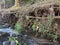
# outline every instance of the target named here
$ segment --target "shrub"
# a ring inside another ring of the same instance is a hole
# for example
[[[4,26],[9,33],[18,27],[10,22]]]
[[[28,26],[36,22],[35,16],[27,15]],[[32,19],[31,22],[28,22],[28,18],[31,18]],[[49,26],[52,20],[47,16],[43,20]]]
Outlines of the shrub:
[[[45,23],[41,23],[40,21],[35,21],[32,26],[32,27],[33,30],[39,30],[37,31],[41,33],[41,37],[48,39],[49,41],[53,41],[57,39],[56,31],[52,30],[52,24],[54,17],[55,16],[50,15],[49,14],[48,19]],[[38,26],[38,29],[37,28]]]

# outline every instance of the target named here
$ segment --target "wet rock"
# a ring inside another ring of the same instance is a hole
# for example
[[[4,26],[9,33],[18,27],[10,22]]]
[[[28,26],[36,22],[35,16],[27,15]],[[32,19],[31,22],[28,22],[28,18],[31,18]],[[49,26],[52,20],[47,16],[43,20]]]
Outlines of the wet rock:
[[[15,45],[17,44],[13,41],[11,41],[10,45]]]
[[[17,44],[13,41],[5,41],[4,40],[3,45],[15,45]]]
[[[0,40],[0,45],[3,45],[1,41]]]
[[[9,34],[7,33],[2,33],[0,37],[0,42],[4,43],[2,42],[9,40],[8,36],[9,38]]]
[[[10,45],[10,41],[5,41],[4,40],[3,45]]]
[[[29,36],[27,35],[22,35],[21,37],[21,34],[18,38],[18,40],[22,45],[26,45],[24,44],[29,45],[40,45],[36,42],[34,42],[36,41]]]
[[[4,23],[6,24],[2,25],[2,28],[9,28],[9,24],[8,23]]]
[[[28,44],[31,45],[40,45],[32,39],[29,39]]]

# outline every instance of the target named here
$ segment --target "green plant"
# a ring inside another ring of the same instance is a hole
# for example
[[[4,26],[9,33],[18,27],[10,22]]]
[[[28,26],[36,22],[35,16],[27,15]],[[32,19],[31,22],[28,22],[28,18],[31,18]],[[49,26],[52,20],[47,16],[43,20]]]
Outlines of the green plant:
[[[11,0],[6,0],[10,3],[13,1]]]
[[[15,45],[21,45],[18,41],[16,37],[14,37],[10,36],[9,39],[9,41],[13,41],[17,44]]]
[[[23,28],[22,23],[18,22],[15,24],[15,29],[14,29],[18,34],[21,33],[21,32]],[[21,45],[17,39],[18,38],[10,36],[9,39],[11,41],[17,42],[16,43],[16,45]]]
[[[22,23],[18,22],[15,24],[15,31],[19,33],[21,33],[21,32],[23,29]]]
[[[60,0],[58,0],[59,1],[60,3]]]
[[[38,19],[37,18],[34,22],[34,24],[32,26],[33,31],[38,30],[39,26],[40,21],[39,23]]]
[[[52,24],[54,17],[55,16],[50,15],[49,14],[48,19],[45,23],[40,23],[42,22],[38,21],[35,20],[32,26],[32,29],[35,30],[36,30],[37,26],[40,33],[41,33],[41,37],[48,39],[50,41],[56,40],[57,38],[56,31],[52,30]]]
[[[44,35],[43,33],[44,36],[46,32],[46,37],[48,40],[52,41],[57,39],[56,31],[52,30],[52,23],[54,18],[55,17],[51,15],[49,16],[48,17],[47,23],[46,21],[44,28],[45,27],[47,27],[43,29],[44,31],[43,30]],[[44,32],[45,32],[45,33],[44,34]],[[48,38],[49,38],[50,39],[48,39]]]

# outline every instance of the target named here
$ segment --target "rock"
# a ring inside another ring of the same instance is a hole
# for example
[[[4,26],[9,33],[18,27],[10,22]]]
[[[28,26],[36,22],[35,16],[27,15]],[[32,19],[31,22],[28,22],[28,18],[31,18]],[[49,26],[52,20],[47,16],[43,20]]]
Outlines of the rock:
[[[7,33],[2,33],[0,37],[0,40],[1,42],[9,40],[9,38],[8,40],[9,34]]]
[[[2,28],[9,28],[9,24],[8,23],[4,23],[6,24],[2,25]]]
[[[17,44],[13,41],[11,41],[10,45],[15,45]]]
[[[28,44],[31,45],[40,45],[32,39],[29,39]]]
[[[2,18],[2,14],[0,14],[0,24],[1,26]]]
[[[1,41],[0,40],[0,45],[3,45]]]
[[[4,40],[3,45],[10,45],[10,41],[5,41]]]
[[[18,19],[19,18],[14,15],[16,14],[8,14],[7,16],[7,14],[3,16],[3,22],[5,23],[11,24],[10,25],[10,26],[15,24],[17,21]],[[5,21],[6,22],[4,22],[4,21]]]
[[[29,45],[40,45],[36,42],[34,42],[36,41],[29,36],[27,35],[22,35],[21,37],[21,34],[18,38],[18,40],[22,45],[26,45],[24,44]]]

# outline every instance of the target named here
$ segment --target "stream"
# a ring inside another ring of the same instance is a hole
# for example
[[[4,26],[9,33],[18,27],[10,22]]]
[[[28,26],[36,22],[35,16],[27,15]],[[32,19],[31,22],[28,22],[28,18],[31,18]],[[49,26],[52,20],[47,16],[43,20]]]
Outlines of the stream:
[[[14,34],[18,34],[12,30],[14,29],[8,28],[2,28],[1,27],[0,32],[5,33],[11,34],[9,35],[12,36]]]
[[[19,35],[14,31],[13,30],[13,29],[9,27],[10,28],[0,28],[0,34],[4,34],[0,36],[0,45],[16,45],[16,43],[14,41],[10,42],[8,37],[10,36],[17,35],[19,42],[23,45],[27,45],[25,44],[30,45],[60,45],[60,44],[56,43],[53,43],[51,44],[47,42],[48,43],[42,43],[45,41],[40,41],[44,39],[40,39],[33,37],[32,37],[28,35],[19,34]]]
[[[9,38],[8,38],[9,36],[17,35],[18,38],[19,38],[22,45],[25,45],[27,43],[28,45],[38,45],[37,42],[34,41],[30,36],[21,34],[19,36],[16,32],[13,31],[14,30],[9,27],[9,28],[0,28],[0,34],[1,36],[0,36],[0,45],[16,45],[15,42],[14,42],[13,41],[11,42],[9,41]],[[23,39],[21,40],[21,39]],[[2,35],[1,34],[2,34]]]
[[[0,45],[8,45],[9,43],[8,39],[9,41],[9,38],[7,37],[14,35],[15,34],[16,36],[17,33],[13,31],[13,28],[12,30],[9,26],[9,28],[0,28]]]

